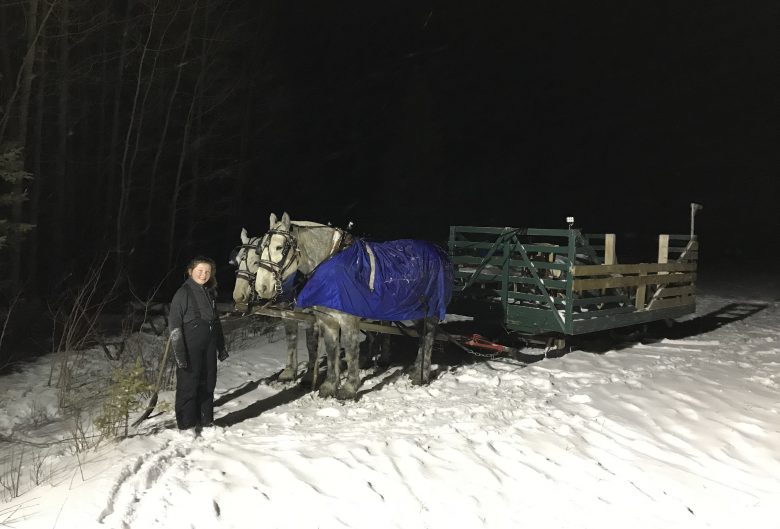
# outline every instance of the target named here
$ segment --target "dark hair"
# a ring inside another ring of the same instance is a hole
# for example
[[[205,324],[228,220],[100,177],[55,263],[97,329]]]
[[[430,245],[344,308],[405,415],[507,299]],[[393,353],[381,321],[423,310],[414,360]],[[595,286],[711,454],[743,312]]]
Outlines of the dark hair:
[[[216,270],[216,265],[214,260],[210,258],[200,255],[195,257],[191,260],[187,266],[186,271],[187,276],[190,277],[193,269],[199,264],[205,263],[210,265],[211,269],[211,275],[208,282],[204,286],[210,289],[217,289]]]

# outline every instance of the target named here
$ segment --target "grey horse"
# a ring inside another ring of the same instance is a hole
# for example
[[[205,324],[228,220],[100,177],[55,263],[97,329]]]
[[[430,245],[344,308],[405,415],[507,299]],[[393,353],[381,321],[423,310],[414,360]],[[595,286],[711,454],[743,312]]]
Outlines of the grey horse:
[[[269,231],[263,238],[259,247],[260,259],[254,289],[261,299],[274,299],[282,283],[292,274],[299,271],[308,276],[313,273],[316,267],[336,253],[341,245],[342,230],[313,222],[292,221],[286,212],[280,220],[272,213],[269,219]],[[327,356],[327,375],[319,390],[320,397],[335,397],[341,399],[354,399],[361,382],[359,372],[360,317],[323,306],[315,306],[307,309],[315,315],[315,325],[318,336],[318,356]],[[422,321],[422,330],[418,352],[411,376],[413,382],[423,384],[429,382],[432,347],[439,319],[435,317],[425,317]],[[341,382],[339,354],[342,347],[344,349],[346,364],[346,381]]]
[[[237,268],[233,297],[236,308],[244,305],[248,307],[252,300],[256,274],[259,267],[260,257],[256,250],[261,240],[260,237],[249,237],[245,228],[241,230],[241,245],[235,249],[230,262]],[[285,318],[283,322],[287,344],[287,364],[277,379],[284,382],[295,380],[298,374],[298,336],[299,324],[304,326],[308,353],[307,366],[302,378],[302,382],[311,382],[313,378],[313,371],[316,359],[318,340],[314,324]]]

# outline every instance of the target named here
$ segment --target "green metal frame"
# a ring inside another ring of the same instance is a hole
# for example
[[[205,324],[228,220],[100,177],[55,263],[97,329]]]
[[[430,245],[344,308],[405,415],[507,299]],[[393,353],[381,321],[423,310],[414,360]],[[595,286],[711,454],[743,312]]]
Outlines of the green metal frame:
[[[451,226],[448,248],[454,267],[455,282],[452,308],[486,321],[499,324],[509,330],[528,335],[551,334],[573,335],[679,317],[695,311],[695,303],[653,310],[637,309],[630,296],[622,288],[604,288],[597,292],[575,292],[573,268],[576,264],[604,264],[596,248],[589,241],[600,236],[582,235],[577,229],[532,229],[462,226]],[[669,236],[677,241],[691,238],[686,236]]]

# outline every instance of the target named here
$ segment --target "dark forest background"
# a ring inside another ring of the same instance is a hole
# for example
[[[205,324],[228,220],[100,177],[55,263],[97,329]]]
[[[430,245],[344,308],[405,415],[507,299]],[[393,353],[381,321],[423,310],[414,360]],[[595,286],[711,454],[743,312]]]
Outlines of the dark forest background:
[[[379,239],[414,237],[444,242],[449,224],[562,227],[568,214],[587,232],[618,232],[618,252],[642,239],[652,251],[657,232],[687,233],[690,201],[706,205],[699,218],[703,262],[776,252],[778,177],[778,83],[780,8],[777,2],[471,2],[349,2],[237,0],[1,0],[0,5],[0,202],[4,311],[18,298],[37,308],[99,269],[105,282],[121,277],[137,296],[166,299],[181,281],[184,265],[194,254],[210,254],[222,266],[245,226],[253,236],[267,229],[268,213],[289,211],[293,218],[356,225],[356,234]],[[225,298],[232,287],[232,272],[223,265],[219,276]]]

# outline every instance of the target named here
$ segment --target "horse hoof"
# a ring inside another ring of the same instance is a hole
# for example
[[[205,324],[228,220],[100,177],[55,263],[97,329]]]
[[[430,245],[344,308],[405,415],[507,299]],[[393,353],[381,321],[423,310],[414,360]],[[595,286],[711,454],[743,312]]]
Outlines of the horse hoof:
[[[428,385],[429,381],[428,377],[423,377],[420,372],[412,372],[410,375],[411,383],[412,385],[419,386]]]
[[[337,399],[342,400],[356,400],[356,390],[342,387],[338,390],[336,395]]]
[[[287,382],[295,380],[295,375],[296,375],[295,371],[292,370],[288,368],[285,368],[280,374],[278,378],[279,382]]]
[[[336,393],[337,387],[332,383],[328,382],[324,382],[320,387],[319,392],[319,397],[324,398],[334,397]]]

